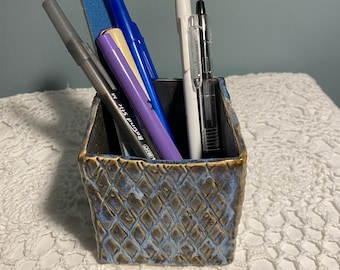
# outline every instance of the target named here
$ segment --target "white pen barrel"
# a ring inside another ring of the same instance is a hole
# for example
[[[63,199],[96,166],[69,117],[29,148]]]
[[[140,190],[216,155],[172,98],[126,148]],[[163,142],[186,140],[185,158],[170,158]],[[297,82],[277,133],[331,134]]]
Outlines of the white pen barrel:
[[[191,72],[190,67],[190,62],[189,39],[188,35],[189,29],[189,19],[192,14],[191,9],[191,4],[190,0],[176,0],[176,8],[177,22],[178,32],[180,36],[181,55],[182,60],[183,82],[185,104],[186,112],[186,116],[188,139],[190,158],[195,159],[201,158],[202,154],[202,150],[200,129],[200,125],[198,109],[197,91],[193,84]]]

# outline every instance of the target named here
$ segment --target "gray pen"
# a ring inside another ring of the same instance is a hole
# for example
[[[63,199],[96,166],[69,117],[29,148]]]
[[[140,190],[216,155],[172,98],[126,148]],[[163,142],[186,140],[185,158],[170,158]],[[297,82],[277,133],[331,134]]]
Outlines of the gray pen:
[[[219,134],[217,114],[216,103],[215,85],[216,85],[212,75],[212,67],[210,51],[211,45],[211,35],[208,16],[206,13],[204,1],[200,0],[196,2],[196,12],[198,17],[201,61],[202,69],[202,82],[200,87],[198,87],[198,98],[200,118],[200,123],[202,142],[202,147],[203,155],[210,157],[209,156],[219,150]]]
[[[52,22],[68,50],[76,62],[82,69],[97,92],[100,98],[112,116],[116,125],[118,125],[120,134],[126,148],[137,156],[152,159],[159,158],[159,154],[154,151],[154,147],[148,142],[144,134],[140,128],[138,122],[126,100],[124,95],[116,88],[108,74],[95,53],[87,43],[83,42],[58,4],[56,0],[45,0],[42,5]]]

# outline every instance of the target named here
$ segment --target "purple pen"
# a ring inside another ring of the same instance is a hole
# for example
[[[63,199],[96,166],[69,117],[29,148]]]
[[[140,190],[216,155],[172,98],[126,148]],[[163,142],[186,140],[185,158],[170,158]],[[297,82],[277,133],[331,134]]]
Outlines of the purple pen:
[[[162,159],[171,160],[181,160],[182,158],[176,146],[158,117],[141,86],[130,67],[122,53],[115,42],[109,34],[101,33],[96,41],[108,65],[134,108],[144,126],[147,130],[154,145]]]

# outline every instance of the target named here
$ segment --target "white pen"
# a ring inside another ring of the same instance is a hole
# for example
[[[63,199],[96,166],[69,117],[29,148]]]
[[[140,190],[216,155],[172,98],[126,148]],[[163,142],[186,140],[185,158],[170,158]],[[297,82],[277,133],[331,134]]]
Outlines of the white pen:
[[[200,130],[199,114],[198,109],[197,92],[194,86],[192,79],[190,68],[190,57],[188,31],[189,33],[189,19],[192,14],[191,7],[191,0],[176,0],[176,6],[177,26],[178,32],[180,36],[180,40],[182,63],[183,80],[184,94],[186,109],[188,140],[190,158],[195,159],[201,158],[202,154],[202,150]]]

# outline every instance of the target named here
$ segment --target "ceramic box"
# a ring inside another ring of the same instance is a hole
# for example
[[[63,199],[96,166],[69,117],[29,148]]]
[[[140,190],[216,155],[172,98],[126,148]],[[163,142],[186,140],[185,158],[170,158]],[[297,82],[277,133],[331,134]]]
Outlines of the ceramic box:
[[[176,143],[184,159],[179,161],[151,160],[122,156],[114,123],[98,97],[94,98],[88,125],[79,157],[79,167],[90,207],[97,245],[99,261],[103,263],[126,264],[177,265],[225,265],[233,260],[238,225],[240,220],[244,194],[246,171],[246,148],[241,134],[238,120],[231,105],[230,98],[223,78],[215,79],[220,130],[220,143],[221,149],[214,158],[194,160],[188,158],[188,150],[182,80],[168,79],[155,81],[155,86],[173,132]]]

